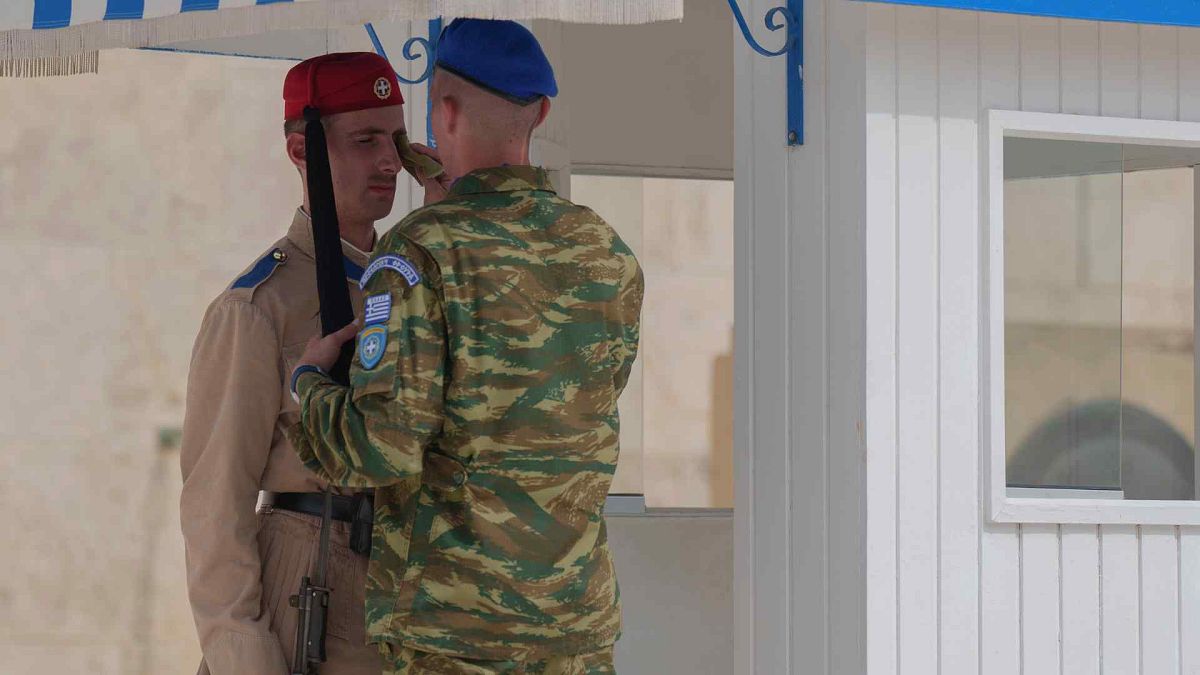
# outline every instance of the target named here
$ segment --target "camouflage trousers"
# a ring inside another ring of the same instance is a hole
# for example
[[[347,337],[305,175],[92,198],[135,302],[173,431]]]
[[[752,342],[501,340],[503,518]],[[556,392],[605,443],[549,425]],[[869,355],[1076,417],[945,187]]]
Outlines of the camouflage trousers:
[[[534,661],[493,660],[476,660],[423,652],[382,642],[379,646],[383,657],[383,675],[616,675],[613,663],[613,648],[609,646],[596,651],[567,656],[557,656]]]

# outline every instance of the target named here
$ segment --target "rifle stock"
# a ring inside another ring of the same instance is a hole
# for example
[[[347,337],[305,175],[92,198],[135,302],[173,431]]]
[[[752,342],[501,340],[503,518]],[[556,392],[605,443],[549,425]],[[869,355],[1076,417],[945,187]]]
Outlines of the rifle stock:
[[[292,669],[292,675],[316,675],[318,664],[326,661],[326,624],[330,590],[326,585],[326,578],[329,553],[330,523],[332,516],[332,492],[327,488],[320,534],[320,541],[315,583],[307,576],[302,577],[297,595],[289,597],[289,603],[299,611]]]

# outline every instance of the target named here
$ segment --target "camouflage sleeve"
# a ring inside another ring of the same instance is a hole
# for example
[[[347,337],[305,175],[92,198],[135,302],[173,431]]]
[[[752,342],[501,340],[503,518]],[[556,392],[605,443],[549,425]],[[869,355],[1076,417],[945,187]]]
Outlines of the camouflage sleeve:
[[[617,358],[617,369],[614,381],[618,397],[622,392],[627,383],[638,352],[640,336],[640,317],[644,292],[644,279],[642,269],[631,253],[624,257],[627,264],[619,293],[618,304],[622,334],[615,347]]]
[[[375,487],[393,484],[422,471],[423,451],[442,430],[446,368],[446,326],[437,267],[428,254],[401,236],[388,236],[381,240],[378,254],[365,273],[364,328],[359,332],[348,388],[316,373],[303,374],[297,384],[302,418],[289,435],[298,454],[308,468],[335,484],[354,487]]]

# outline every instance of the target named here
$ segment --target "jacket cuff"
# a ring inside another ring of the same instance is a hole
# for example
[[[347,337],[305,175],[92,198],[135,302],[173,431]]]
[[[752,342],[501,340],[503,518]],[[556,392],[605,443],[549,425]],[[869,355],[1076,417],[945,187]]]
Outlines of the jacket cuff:
[[[317,366],[309,364],[303,364],[294,369],[290,381],[290,391],[293,399],[297,404],[301,404],[302,396],[300,386],[303,378],[307,375],[312,375],[317,376],[323,379],[329,379],[328,374],[323,370]]]

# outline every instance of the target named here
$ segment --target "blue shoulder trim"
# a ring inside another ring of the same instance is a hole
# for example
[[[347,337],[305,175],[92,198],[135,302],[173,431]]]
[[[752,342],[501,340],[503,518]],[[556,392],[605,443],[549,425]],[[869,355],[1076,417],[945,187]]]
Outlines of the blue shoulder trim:
[[[346,276],[348,279],[357,283],[361,280],[364,270],[362,267],[355,263],[347,257],[343,256],[344,267]]]
[[[274,270],[281,262],[276,255],[277,249],[270,252],[262,258],[245,274],[234,281],[231,287],[232,289],[245,288],[253,288],[260,284],[268,278]]]

